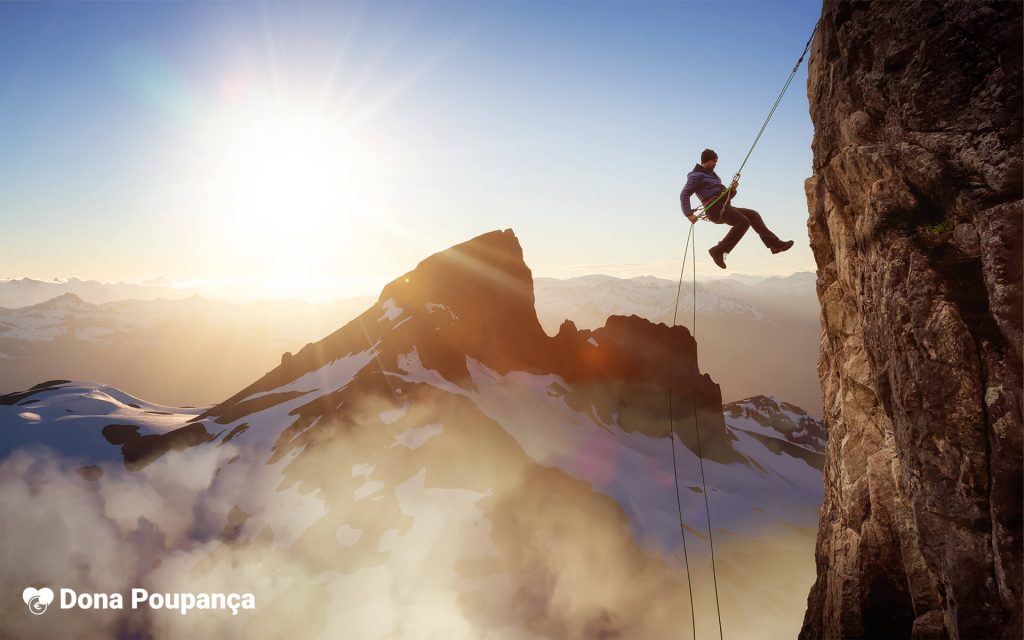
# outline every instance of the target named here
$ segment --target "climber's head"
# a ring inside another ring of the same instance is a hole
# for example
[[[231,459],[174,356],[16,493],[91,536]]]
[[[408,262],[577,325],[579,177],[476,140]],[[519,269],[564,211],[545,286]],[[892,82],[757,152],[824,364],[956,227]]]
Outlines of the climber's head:
[[[701,165],[710,170],[714,170],[717,164],[718,156],[714,150],[710,149],[704,149],[701,154]]]

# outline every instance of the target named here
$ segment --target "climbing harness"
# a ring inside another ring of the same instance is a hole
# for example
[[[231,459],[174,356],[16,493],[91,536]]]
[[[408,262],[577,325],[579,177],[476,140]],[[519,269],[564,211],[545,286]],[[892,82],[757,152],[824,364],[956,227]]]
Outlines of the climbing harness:
[[[693,636],[696,640],[695,612],[691,579],[686,544],[685,529],[682,512],[676,454],[674,421],[672,399],[672,370],[670,365],[668,379],[669,413],[669,438],[672,449],[672,459],[676,498],[690,600],[691,616]],[[696,398],[694,396],[693,417],[696,438],[697,450],[707,523],[719,634],[720,639],[724,638],[715,564],[715,558],[710,511],[703,462]],[[742,171],[794,78],[812,43],[820,21],[815,23],[810,37],[742,162],[733,177],[732,183],[737,182]],[[687,237],[673,315],[672,326],[676,326],[683,279],[685,272],[687,255],[691,257],[693,281],[692,290],[692,300],[693,320],[692,337],[696,343],[696,240],[694,231],[695,223],[690,225],[690,231]],[[696,210],[698,220],[708,219],[707,213],[724,197],[723,212],[731,200],[732,190],[731,185],[724,189],[709,203],[702,203]]]

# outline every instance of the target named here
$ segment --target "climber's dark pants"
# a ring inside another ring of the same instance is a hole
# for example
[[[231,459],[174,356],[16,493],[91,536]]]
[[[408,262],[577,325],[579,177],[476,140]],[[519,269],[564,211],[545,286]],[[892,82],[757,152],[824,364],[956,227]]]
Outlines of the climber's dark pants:
[[[717,224],[729,224],[732,228],[718,245],[725,253],[731,252],[746,232],[752,226],[766,247],[770,248],[778,244],[780,240],[774,233],[769,230],[758,212],[751,209],[734,207],[730,204],[725,206],[724,212],[718,207],[713,207],[708,213],[708,219]]]

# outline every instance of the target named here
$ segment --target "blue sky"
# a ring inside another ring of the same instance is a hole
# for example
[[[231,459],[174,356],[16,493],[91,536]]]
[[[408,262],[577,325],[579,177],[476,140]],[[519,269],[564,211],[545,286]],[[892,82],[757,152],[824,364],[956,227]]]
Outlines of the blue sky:
[[[782,2],[434,2],[311,4],[158,3],[0,4],[0,277],[82,277],[110,281],[136,281],[159,275],[178,281],[216,281],[227,287],[245,284],[268,295],[327,297],[370,293],[437,250],[493,229],[514,228],[534,274],[562,277],[592,273],[676,277],[688,226],[677,207],[680,187],[704,146],[718,150],[723,179],[734,173],[806,41],[821,9],[817,1]],[[812,172],[804,65],[745,169],[737,205],[758,209],[777,233],[798,243],[788,254],[770,256],[751,232],[728,259],[733,272],[785,274],[814,267],[807,241],[803,182]],[[303,134],[332,129],[329,185],[311,182],[316,171],[298,161],[297,175],[274,180],[231,168],[253,154],[281,155],[281,147],[244,141],[233,127],[244,119],[263,133],[277,121],[302,122]],[[697,226],[699,274],[715,274],[705,251],[727,228],[702,222]],[[325,200],[291,200],[289,193],[323,186]],[[247,199],[218,185],[247,186]]]

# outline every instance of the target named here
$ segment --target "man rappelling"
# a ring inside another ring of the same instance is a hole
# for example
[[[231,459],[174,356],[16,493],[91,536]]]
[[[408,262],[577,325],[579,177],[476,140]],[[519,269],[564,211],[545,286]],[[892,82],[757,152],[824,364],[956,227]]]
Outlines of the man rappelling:
[[[696,223],[699,218],[693,211],[690,204],[690,196],[696,194],[705,208],[707,219],[717,224],[727,224],[732,227],[722,241],[710,249],[709,253],[716,265],[723,269],[727,268],[723,257],[732,250],[744,235],[749,227],[753,227],[766,247],[774,254],[786,251],[794,245],[793,241],[782,241],[768,229],[759,213],[751,209],[733,207],[731,201],[738,189],[738,179],[734,179],[727,190],[714,170],[718,160],[717,152],[706,148],[701,155],[700,161],[687,176],[687,180],[680,195],[682,210],[691,223]]]

